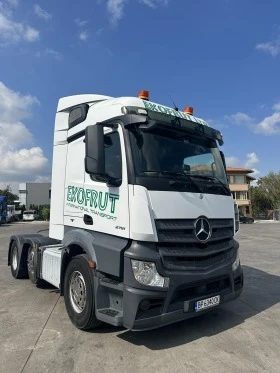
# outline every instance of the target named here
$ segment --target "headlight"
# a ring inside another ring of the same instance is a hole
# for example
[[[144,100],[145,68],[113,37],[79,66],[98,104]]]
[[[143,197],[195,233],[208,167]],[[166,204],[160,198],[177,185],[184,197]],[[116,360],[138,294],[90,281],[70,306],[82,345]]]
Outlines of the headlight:
[[[235,260],[233,264],[232,265],[232,270],[235,271],[238,267],[240,264],[239,249],[237,249],[236,259]]]
[[[131,260],[132,267],[135,279],[140,283],[144,285],[162,287],[168,287],[169,285],[169,278],[165,278],[159,275],[157,271],[155,263],[135,260]]]

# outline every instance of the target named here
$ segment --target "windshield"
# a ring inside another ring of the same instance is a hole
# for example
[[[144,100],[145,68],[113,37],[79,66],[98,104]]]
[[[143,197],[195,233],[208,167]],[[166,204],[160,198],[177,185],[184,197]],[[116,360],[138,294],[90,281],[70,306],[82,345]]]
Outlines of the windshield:
[[[219,150],[215,141],[191,135],[184,135],[184,137],[176,138],[176,131],[174,131],[174,137],[166,136],[158,132],[147,132],[135,130],[130,132],[135,172],[136,176],[141,178],[141,183],[143,183],[142,178],[148,177],[152,177],[163,180],[169,179],[169,185],[171,189],[180,187],[191,191],[218,194],[228,194],[227,180],[223,164]]]

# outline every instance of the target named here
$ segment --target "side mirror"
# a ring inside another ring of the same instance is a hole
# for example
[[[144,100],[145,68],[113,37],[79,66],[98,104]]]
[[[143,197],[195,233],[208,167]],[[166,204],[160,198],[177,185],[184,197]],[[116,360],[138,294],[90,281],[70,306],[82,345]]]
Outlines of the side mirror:
[[[183,164],[183,171],[187,173],[190,173],[191,170],[190,165],[186,164]]]
[[[224,153],[221,151],[220,152],[220,153],[222,160],[225,170],[226,172],[226,165]]]
[[[104,137],[103,126],[99,124],[95,124],[97,125],[88,126],[85,131],[85,171],[89,174],[102,176],[105,175],[105,160],[104,141]]]

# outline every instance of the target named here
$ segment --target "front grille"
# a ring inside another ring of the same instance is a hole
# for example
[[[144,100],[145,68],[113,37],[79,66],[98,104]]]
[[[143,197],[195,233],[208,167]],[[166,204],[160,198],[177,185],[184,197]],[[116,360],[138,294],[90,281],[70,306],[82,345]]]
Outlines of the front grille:
[[[205,270],[209,267],[214,266],[233,259],[234,252],[233,247],[234,224],[233,219],[208,219],[212,231],[212,235],[206,243],[203,243],[196,238],[195,233],[195,225],[196,219],[175,220],[162,220],[156,220],[157,233],[159,241],[158,248],[164,267],[169,270]]]
[[[233,259],[233,250],[231,249],[213,254],[209,254],[197,256],[188,256],[188,254],[186,251],[185,256],[170,256],[162,257],[164,267],[169,270],[195,270],[202,269],[206,270],[209,267],[220,264]]]
[[[181,242],[195,243],[199,242],[195,235],[195,225],[196,219],[160,219],[155,221],[157,230],[158,238],[159,242],[164,243],[183,243]],[[234,231],[234,226],[233,219],[208,219],[212,230],[212,234],[208,242],[210,242],[232,238]]]

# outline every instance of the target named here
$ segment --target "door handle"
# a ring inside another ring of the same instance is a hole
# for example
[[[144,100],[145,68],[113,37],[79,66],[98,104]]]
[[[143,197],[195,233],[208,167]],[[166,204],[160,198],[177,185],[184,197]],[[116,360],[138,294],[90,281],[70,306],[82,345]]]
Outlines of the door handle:
[[[92,217],[86,214],[85,214],[83,218],[84,223],[87,225],[93,225],[93,221]]]

